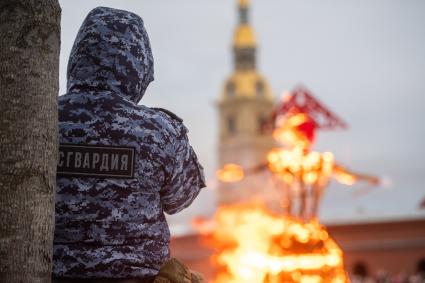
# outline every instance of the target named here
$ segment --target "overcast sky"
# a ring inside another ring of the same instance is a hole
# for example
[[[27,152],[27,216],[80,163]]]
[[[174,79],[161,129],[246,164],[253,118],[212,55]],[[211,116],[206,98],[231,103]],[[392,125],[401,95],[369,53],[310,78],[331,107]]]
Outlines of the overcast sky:
[[[259,45],[258,58],[259,69],[269,81],[276,96],[301,83],[311,90],[319,99],[349,124],[349,130],[341,132],[319,132],[317,150],[332,150],[340,163],[356,171],[376,174],[384,177],[390,185],[370,190],[361,185],[350,188],[333,183],[327,191],[322,206],[321,217],[324,221],[359,220],[370,218],[425,216],[425,211],[417,208],[425,193],[425,0],[269,0],[265,1],[253,0],[250,14]],[[231,41],[237,18],[235,0],[135,0],[131,1],[81,0],[62,0],[62,43],[60,85],[61,93],[65,92],[67,59],[78,29],[87,13],[94,7],[107,6],[129,10],[142,16],[150,36],[155,60],[155,78],[142,101],[146,105],[167,108],[182,117],[190,131],[190,139],[206,169],[210,188],[204,191],[191,208],[173,221],[185,220],[189,215],[212,213],[214,206],[214,176],[216,157],[218,118],[215,103],[220,94],[224,79],[230,74],[232,67]]]

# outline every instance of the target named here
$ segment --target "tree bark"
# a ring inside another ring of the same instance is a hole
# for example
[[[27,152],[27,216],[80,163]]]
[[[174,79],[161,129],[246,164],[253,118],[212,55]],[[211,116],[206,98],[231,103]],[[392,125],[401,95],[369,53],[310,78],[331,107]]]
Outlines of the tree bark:
[[[61,10],[57,0],[0,0],[0,282],[51,282],[52,245],[54,226],[54,198],[56,179],[57,153],[57,106],[60,40],[60,20]]]

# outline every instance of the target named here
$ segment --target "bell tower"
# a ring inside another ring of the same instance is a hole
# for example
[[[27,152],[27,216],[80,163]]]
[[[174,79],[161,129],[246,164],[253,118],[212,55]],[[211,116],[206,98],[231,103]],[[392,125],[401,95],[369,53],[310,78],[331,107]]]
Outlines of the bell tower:
[[[273,147],[274,143],[271,134],[264,131],[264,123],[268,118],[274,106],[274,99],[269,85],[266,79],[257,71],[256,60],[257,42],[252,28],[249,21],[249,0],[239,0],[238,10],[239,14],[239,21],[234,33],[232,48],[233,52],[233,71],[224,84],[223,90],[217,104],[219,115],[219,135],[218,162],[219,168],[228,163],[235,163],[249,169],[265,161],[267,152]],[[231,184],[227,183],[220,183],[218,189],[218,198],[219,204],[225,204],[239,202],[254,198],[259,198],[268,202],[267,198],[275,198],[271,195],[276,192],[272,187],[269,175],[265,172],[251,176],[247,176],[240,182]]]

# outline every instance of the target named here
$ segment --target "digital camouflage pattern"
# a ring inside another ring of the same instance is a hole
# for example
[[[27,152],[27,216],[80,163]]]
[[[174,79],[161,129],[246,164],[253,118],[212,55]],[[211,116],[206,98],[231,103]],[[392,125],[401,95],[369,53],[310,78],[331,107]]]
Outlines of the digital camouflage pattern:
[[[77,144],[134,147],[136,151],[135,176],[131,179],[57,176],[57,186],[53,276],[58,277],[83,278],[142,278],[156,275],[162,263],[169,258],[169,232],[164,213],[173,214],[189,206],[205,184],[202,167],[188,141],[187,130],[180,119],[167,111],[137,105],[153,77],[153,60],[147,34],[141,18],[131,12],[100,7],[91,11],[80,28],[70,56],[68,68],[68,93],[59,98],[59,127],[61,144]]]

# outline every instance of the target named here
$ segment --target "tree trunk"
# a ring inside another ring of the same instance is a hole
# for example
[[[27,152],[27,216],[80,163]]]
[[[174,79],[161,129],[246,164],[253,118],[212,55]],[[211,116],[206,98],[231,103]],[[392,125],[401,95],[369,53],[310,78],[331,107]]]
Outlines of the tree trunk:
[[[0,282],[50,282],[51,274],[52,243],[54,226],[54,202],[57,156],[57,108],[59,53],[60,45],[60,7],[57,0],[0,0]]]

